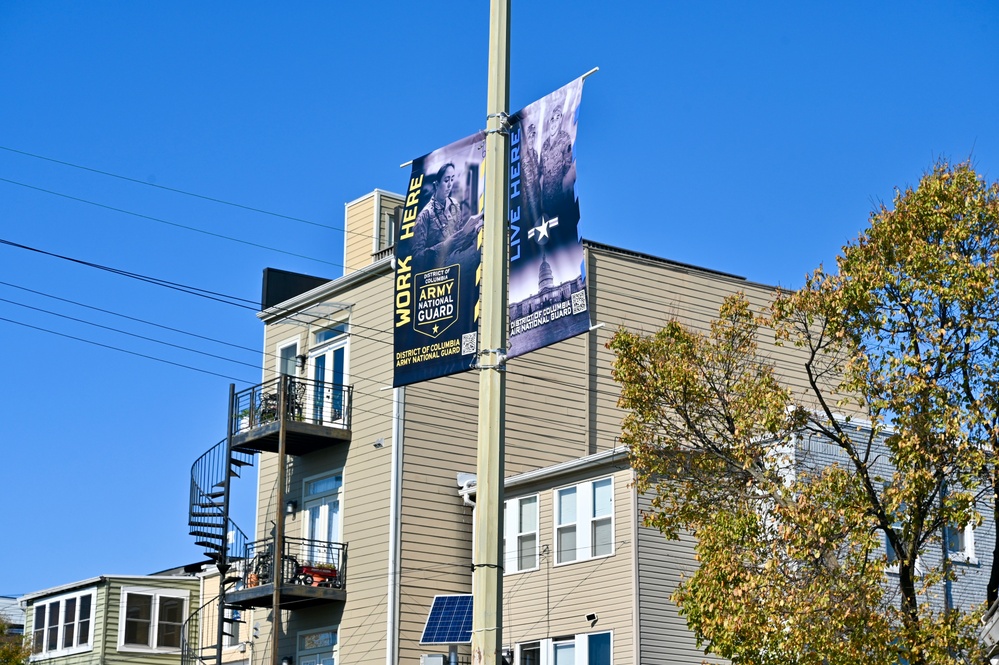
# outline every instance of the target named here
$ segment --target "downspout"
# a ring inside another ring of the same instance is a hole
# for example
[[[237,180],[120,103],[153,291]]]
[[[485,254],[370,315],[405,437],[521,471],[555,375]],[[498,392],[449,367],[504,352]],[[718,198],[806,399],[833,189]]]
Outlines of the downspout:
[[[111,583],[109,579],[102,577],[99,583],[104,582],[104,612],[101,620],[100,633],[101,637],[100,656],[99,664],[104,665],[106,653],[108,629],[107,629],[111,588]],[[92,641],[96,636],[97,624],[96,620],[92,622],[95,632],[91,639]]]
[[[389,533],[388,566],[386,657],[386,665],[397,665],[399,656],[399,625],[401,586],[401,517],[402,473],[404,438],[404,412],[405,387],[393,388],[392,438],[390,480]]]

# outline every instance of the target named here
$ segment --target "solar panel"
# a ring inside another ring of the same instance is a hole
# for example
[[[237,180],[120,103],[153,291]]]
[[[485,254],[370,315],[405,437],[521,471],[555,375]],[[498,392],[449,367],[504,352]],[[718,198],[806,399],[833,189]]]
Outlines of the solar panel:
[[[472,618],[472,595],[441,595],[435,596],[423,633],[420,644],[462,644],[471,642]]]

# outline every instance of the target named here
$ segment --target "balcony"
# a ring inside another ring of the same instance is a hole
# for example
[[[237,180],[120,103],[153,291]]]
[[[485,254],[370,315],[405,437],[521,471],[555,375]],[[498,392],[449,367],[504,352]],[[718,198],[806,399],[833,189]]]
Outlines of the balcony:
[[[273,607],[275,582],[280,592],[280,605],[282,609],[300,609],[324,603],[346,600],[346,559],[347,545],[299,538],[285,538],[280,566],[276,567],[274,557],[274,538],[268,538],[247,544],[245,563],[241,572],[242,586],[227,594],[227,603],[244,608]]]
[[[281,376],[235,394],[232,406],[231,431],[233,449],[239,451],[278,452],[280,425],[279,411],[280,393],[285,391],[285,408],[286,452],[297,457],[351,439],[352,386],[347,386],[287,376]]]

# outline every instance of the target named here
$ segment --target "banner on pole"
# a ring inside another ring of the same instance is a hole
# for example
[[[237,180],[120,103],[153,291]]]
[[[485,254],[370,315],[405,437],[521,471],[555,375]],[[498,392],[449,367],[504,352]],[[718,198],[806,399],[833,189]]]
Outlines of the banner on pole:
[[[408,190],[395,248],[394,321],[394,387],[469,370],[477,352],[477,304],[479,297],[478,283],[481,252],[479,237],[482,225],[481,202],[484,184],[483,161],[485,153],[485,134],[480,132],[413,161]]]
[[[584,255],[579,227],[579,207],[575,192],[575,148],[579,106],[584,79],[580,78],[524,108],[511,118],[509,207],[510,213],[509,330],[508,357],[518,356],[587,331],[590,325],[585,286]]]

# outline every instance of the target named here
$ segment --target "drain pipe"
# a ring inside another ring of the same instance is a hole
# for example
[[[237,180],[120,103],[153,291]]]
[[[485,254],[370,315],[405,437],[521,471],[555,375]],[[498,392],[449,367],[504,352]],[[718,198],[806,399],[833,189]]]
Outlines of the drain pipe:
[[[392,436],[390,486],[388,567],[386,657],[386,665],[397,665],[399,661],[399,629],[401,576],[401,509],[404,430],[404,411],[405,387],[393,388]]]

